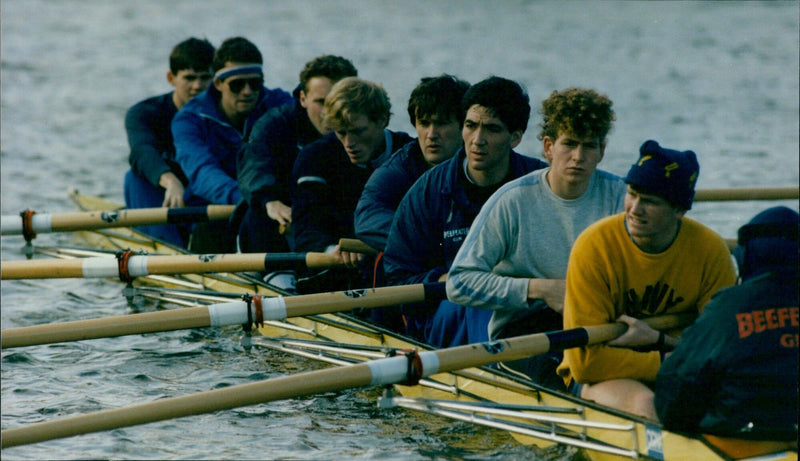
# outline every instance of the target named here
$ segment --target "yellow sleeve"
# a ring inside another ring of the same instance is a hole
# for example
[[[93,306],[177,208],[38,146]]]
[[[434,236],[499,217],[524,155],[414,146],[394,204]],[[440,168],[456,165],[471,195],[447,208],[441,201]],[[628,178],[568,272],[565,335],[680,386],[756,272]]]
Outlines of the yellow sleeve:
[[[708,256],[705,261],[702,274],[702,285],[701,292],[697,301],[697,306],[698,312],[701,312],[715,293],[736,283],[736,269],[729,250],[724,240],[717,234],[708,228],[702,237],[703,243],[700,245],[708,251]]]

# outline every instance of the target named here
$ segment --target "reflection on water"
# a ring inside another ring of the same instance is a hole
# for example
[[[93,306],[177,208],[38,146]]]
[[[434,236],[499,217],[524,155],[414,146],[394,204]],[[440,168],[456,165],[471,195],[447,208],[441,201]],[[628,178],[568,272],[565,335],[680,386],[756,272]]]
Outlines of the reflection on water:
[[[42,212],[72,211],[65,194],[68,187],[122,201],[122,178],[127,167],[127,146],[122,122],[126,108],[144,97],[169,91],[165,76],[169,48],[190,35],[206,37],[216,44],[232,35],[245,35],[264,53],[267,86],[293,88],[302,64],[319,54],[336,53],[352,59],[362,77],[384,84],[394,105],[391,129],[413,131],[404,112],[408,96],[420,77],[448,72],[473,82],[495,74],[519,80],[529,91],[534,109],[520,152],[539,157],[537,104],[553,90],[575,85],[594,87],[614,99],[617,118],[601,168],[623,175],[645,139],[653,138],[670,147],[696,150],[701,162],[700,188],[798,185],[798,20],[796,2],[549,2],[513,1],[488,4],[475,0],[349,2],[300,0],[219,2],[142,0],[135,2],[3,0],[0,47],[0,209],[7,215],[29,208]],[[377,390],[357,390],[262,405],[4,450],[4,459],[105,458],[487,459],[569,458],[572,453],[542,452],[516,444],[507,434],[400,410],[377,410]],[[2,352],[2,428],[171,396],[180,395],[307,370],[320,365],[256,348],[246,352],[239,343],[240,331],[228,329],[153,334]],[[2,281],[2,328],[129,314],[119,283],[102,280]],[[698,203],[690,214],[729,238],[753,215],[773,203]],[[21,237],[2,238],[2,260],[20,259]],[[70,235],[39,235],[37,245],[70,244]]]

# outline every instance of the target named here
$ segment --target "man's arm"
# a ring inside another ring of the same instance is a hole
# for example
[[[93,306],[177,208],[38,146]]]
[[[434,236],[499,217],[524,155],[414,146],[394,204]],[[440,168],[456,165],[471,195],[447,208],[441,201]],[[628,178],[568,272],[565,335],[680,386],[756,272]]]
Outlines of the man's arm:
[[[519,309],[529,309],[529,279],[525,277],[515,277],[498,274],[494,272],[495,267],[502,261],[512,245],[518,231],[518,217],[506,212],[503,200],[493,199],[483,207],[473,223],[465,240],[458,252],[451,267],[447,285],[448,299],[455,303],[475,308],[492,309],[510,308]]]
[[[287,206],[290,202],[290,182],[293,164],[296,156],[297,142],[294,131],[283,107],[271,110],[258,119],[254,126],[248,141],[243,144],[237,155],[237,180],[244,199],[253,207],[266,208],[266,203],[278,201]]]
[[[170,118],[158,113],[158,106],[147,100],[136,104],[127,111],[125,118],[125,128],[130,148],[129,163],[134,173],[145,178],[153,185],[164,187],[160,182],[162,177],[165,173],[170,172],[170,168],[162,155],[160,138],[169,134],[170,126]],[[163,123],[163,127],[158,128],[159,123]],[[159,130],[167,130],[160,134]]]
[[[173,135],[176,148],[176,159],[187,176],[193,192],[213,204],[237,204],[243,199],[235,179],[229,176],[222,168],[220,159],[215,156],[209,144],[209,135],[203,121],[195,114],[180,110],[173,120],[172,127]]]
[[[309,251],[324,252],[336,246],[341,235],[335,235],[338,231],[338,216],[334,208],[333,193],[328,183],[328,176],[323,169],[330,168],[323,150],[332,147],[331,143],[319,142],[310,144],[299,153],[292,174],[292,225],[295,241],[295,250],[300,251]]]

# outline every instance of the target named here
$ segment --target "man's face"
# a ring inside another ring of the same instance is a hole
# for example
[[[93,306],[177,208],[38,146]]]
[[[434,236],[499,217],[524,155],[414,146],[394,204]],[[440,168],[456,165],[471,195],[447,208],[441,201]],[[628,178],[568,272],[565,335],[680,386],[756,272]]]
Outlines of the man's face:
[[[421,116],[417,114],[415,125],[416,131],[421,149],[426,162],[430,165],[435,165],[450,158],[462,146],[461,130],[460,123],[453,117],[441,121],[437,115],[427,115]]]
[[[544,155],[550,164],[551,172],[548,177],[549,181],[567,185],[572,185],[588,183],[598,164],[602,160],[604,153],[604,147],[598,138],[581,138],[572,134],[560,133],[555,141],[547,135],[543,140],[543,147]]]
[[[518,145],[522,138],[522,131],[510,132],[506,125],[498,118],[494,116],[488,108],[478,105],[473,105],[468,109],[462,131],[462,136],[466,153],[468,170],[490,171],[502,166],[507,159],[512,149]]]
[[[669,242],[673,238],[677,223],[684,215],[685,211],[676,207],[660,196],[643,192],[628,186],[624,201],[626,225],[629,234],[634,242],[641,248],[647,248],[651,242],[660,243],[665,241]]]
[[[207,89],[211,82],[213,75],[209,69],[204,71],[199,71],[191,69],[184,69],[177,72],[177,74],[173,74],[171,70],[167,72],[167,80],[174,88],[174,100],[179,109],[189,100]]]
[[[230,120],[243,118],[250,114],[255,107],[261,89],[263,85],[263,75],[256,73],[235,75],[222,80],[218,79],[214,79],[214,84],[216,88],[221,94],[221,102],[222,110]],[[226,63],[225,68],[230,67],[238,67],[243,63]]]
[[[340,130],[336,130],[336,135],[345,149],[352,164],[365,164],[383,147],[384,139],[384,128],[386,124],[383,120],[377,122],[370,120],[364,114],[354,114],[348,127]]]
[[[305,108],[308,116],[311,122],[318,131],[323,134],[330,130],[325,129],[323,121],[322,112],[324,105],[325,98],[334,84],[329,78],[320,76],[310,78],[307,83],[308,91],[301,90],[300,95],[300,100],[301,106]]]

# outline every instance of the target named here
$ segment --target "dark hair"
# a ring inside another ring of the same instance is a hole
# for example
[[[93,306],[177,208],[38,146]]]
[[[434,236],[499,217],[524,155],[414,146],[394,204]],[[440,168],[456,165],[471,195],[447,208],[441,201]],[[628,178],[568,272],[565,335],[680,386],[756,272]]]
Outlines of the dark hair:
[[[303,91],[308,91],[308,83],[311,78],[316,77],[325,77],[331,80],[334,84],[343,78],[357,76],[357,70],[351,62],[347,59],[339,56],[329,55],[324,55],[316,58],[306,63],[299,75],[300,83]]]
[[[540,112],[543,116],[542,129],[537,137],[540,141],[546,136],[554,140],[562,133],[574,135],[579,138],[597,138],[605,145],[607,135],[611,129],[615,116],[612,106],[612,101],[606,96],[598,93],[593,90],[572,87],[562,91],[554,91],[547,99],[543,100]]]
[[[464,111],[461,105],[462,99],[470,86],[468,82],[459,79],[449,74],[443,74],[437,77],[424,77],[411,93],[407,108],[411,123],[415,126],[417,117],[426,117],[435,116],[443,122],[453,118],[463,125],[464,117]]]
[[[488,109],[494,116],[499,118],[507,127],[510,132],[520,131],[525,133],[530,115],[529,98],[524,88],[516,82],[496,76],[492,76],[471,86],[464,96],[462,103],[462,109],[465,114],[472,105],[479,105]]]
[[[227,62],[232,62],[254,64],[263,64],[263,59],[261,53],[255,45],[244,37],[233,37],[225,40],[216,51],[213,60],[213,71],[216,72],[223,68]]]
[[[206,39],[201,40],[197,38],[192,37],[177,44],[172,50],[169,57],[169,62],[170,70],[174,76],[181,70],[207,71],[212,67],[212,63],[215,50],[212,44]]]

